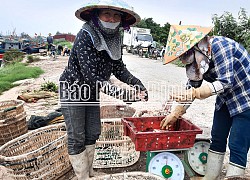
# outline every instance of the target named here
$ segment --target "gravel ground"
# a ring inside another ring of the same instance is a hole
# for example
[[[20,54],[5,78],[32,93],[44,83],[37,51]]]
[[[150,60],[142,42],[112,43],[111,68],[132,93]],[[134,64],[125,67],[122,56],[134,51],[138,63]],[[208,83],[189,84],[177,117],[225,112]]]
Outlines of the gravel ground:
[[[168,92],[171,92],[171,88],[174,86],[184,86],[187,80],[185,73],[185,68],[181,68],[171,64],[166,65],[162,65],[161,60],[154,60],[146,58],[140,58],[137,56],[124,52],[123,60],[132,74],[139,78],[144,83],[148,90],[149,94],[149,102],[137,102],[130,105],[138,110],[161,110],[163,105],[166,101]],[[46,72],[39,77],[39,78],[22,81],[20,85],[5,92],[0,97],[0,101],[5,100],[16,99],[18,95],[20,95],[22,91],[33,90],[40,88],[40,85],[46,81],[50,81],[58,83],[58,79],[66,64],[68,57],[61,56],[54,61],[45,57],[41,57],[43,60],[31,64],[40,67]],[[189,120],[198,126],[203,129],[203,134],[198,136],[198,138],[206,139],[210,138],[210,129],[211,131],[213,112],[214,110],[215,96],[202,100],[195,100],[187,112],[183,117]],[[59,107],[57,98],[45,99],[40,100],[36,103],[25,104],[25,107],[28,117],[33,114],[40,115],[45,115],[53,111]],[[225,159],[225,165],[228,161],[228,153]],[[249,167],[245,173],[250,174]]]

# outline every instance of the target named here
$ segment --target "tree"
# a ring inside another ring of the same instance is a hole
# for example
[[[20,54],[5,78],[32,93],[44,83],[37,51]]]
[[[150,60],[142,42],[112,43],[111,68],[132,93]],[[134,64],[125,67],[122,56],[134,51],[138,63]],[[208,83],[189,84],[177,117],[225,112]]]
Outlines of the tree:
[[[162,28],[160,25],[153,21],[153,18],[143,18],[137,25],[137,27],[144,28],[146,28],[151,29],[151,33],[153,37],[154,41],[158,42],[161,45],[165,46],[167,41],[168,33],[170,26],[169,22],[168,24],[167,22]]]
[[[20,36],[21,36],[21,38],[31,39],[30,38],[30,37],[27,33],[23,32],[22,32]]]
[[[250,26],[250,19],[247,15],[247,13],[244,8],[241,8],[238,14],[238,18],[237,19],[233,17],[232,13],[226,12],[223,15],[219,16],[216,13],[212,18],[212,20],[214,25],[214,29],[213,33],[216,35],[219,35],[231,38],[243,45],[248,51],[249,53],[250,49],[250,30],[249,32]]]

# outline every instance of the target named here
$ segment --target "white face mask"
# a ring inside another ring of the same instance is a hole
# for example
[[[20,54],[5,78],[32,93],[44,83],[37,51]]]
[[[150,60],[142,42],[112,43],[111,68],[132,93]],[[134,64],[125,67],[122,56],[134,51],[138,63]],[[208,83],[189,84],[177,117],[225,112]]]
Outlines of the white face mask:
[[[103,26],[104,27],[110,29],[116,29],[116,27],[121,23],[119,22],[113,23],[102,21],[100,18],[99,20]]]
[[[203,60],[200,62],[200,73],[203,74],[206,72],[207,72],[207,71],[209,68],[209,64],[205,62],[207,61]]]

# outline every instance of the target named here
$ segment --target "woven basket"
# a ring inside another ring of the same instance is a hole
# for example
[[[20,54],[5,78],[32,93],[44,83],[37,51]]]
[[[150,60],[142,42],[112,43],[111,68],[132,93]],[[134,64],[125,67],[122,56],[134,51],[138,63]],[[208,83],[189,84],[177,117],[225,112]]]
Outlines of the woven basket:
[[[67,172],[72,168],[69,160],[67,148],[66,137],[66,128],[64,123],[59,123],[61,124],[57,124],[44,127],[29,132],[17,138],[10,141],[1,147],[0,148],[0,164],[7,168],[12,169],[11,176],[15,179],[21,180],[34,179],[54,179],[58,178],[63,175]]]
[[[225,180],[250,180],[250,176],[244,175],[240,176],[235,176],[225,177]]]
[[[106,175],[99,176],[91,178],[91,180],[165,180],[165,178],[149,173],[143,172],[128,172],[124,173],[121,173]]]
[[[94,168],[102,168],[121,167],[125,167],[130,166],[137,162],[140,156],[140,152],[139,151],[135,151],[135,146],[134,144],[128,136],[124,136],[124,132],[122,122],[121,124],[121,119],[117,118],[117,119],[113,118],[115,119],[101,119],[102,125],[102,129],[101,134],[97,142],[96,141],[95,155],[93,165]]]
[[[124,105],[105,105],[100,107],[100,115],[101,119],[114,118],[116,118],[131,117],[135,114],[136,110],[134,108]]]
[[[0,145],[2,145],[11,140],[21,135],[26,133],[28,130],[28,128],[26,120],[26,112],[25,112],[23,107],[24,103],[24,101],[18,100],[10,100],[8,101],[4,101],[0,102]]]

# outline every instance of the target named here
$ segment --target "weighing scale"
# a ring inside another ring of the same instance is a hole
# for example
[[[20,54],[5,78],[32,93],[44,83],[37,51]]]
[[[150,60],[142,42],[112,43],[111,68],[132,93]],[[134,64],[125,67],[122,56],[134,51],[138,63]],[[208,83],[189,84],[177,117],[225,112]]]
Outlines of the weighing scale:
[[[176,180],[183,180],[185,175],[184,167],[181,161],[175,154],[168,152],[161,152],[152,157],[149,163],[147,168],[148,170],[148,172],[155,174],[168,179],[169,178]]]
[[[185,160],[196,173],[200,175],[205,175],[207,159],[208,154],[208,150],[210,146],[210,143],[206,141],[199,141],[195,143],[193,147],[188,150],[185,155]]]
[[[148,151],[147,154],[147,162],[146,171],[154,174],[158,175],[167,179],[176,180],[183,180],[185,176],[185,170],[190,177],[195,176],[196,173],[200,175],[205,175],[206,166],[207,160],[208,150],[210,146],[209,142],[205,141],[197,141],[192,148],[184,149],[173,150],[161,151]]]
[[[205,171],[205,167],[209,145],[205,142],[201,142],[197,143],[198,139],[196,139],[196,134],[202,134],[202,130],[198,127],[189,121],[183,118],[178,119],[167,131],[160,129],[160,125],[161,121],[166,117],[164,116],[151,116],[147,117],[129,117],[122,119],[122,121],[125,127],[124,134],[128,134],[135,144],[135,149],[138,151],[142,151],[147,152],[147,158],[146,171],[160,176],[170,180],[183,180],[185,176],[185,172],[189,177],[193,177],[198,173],[202,175]],[[185,153],[187,157],[185,162]],[[203,140],[199,138],[199,140],[199,141]]]

